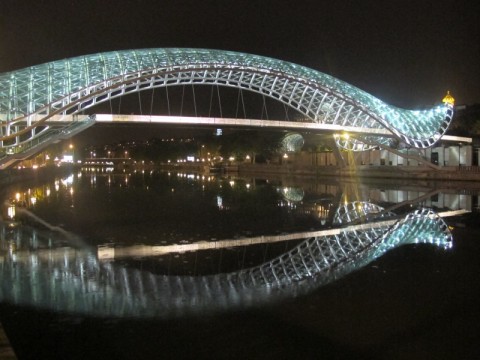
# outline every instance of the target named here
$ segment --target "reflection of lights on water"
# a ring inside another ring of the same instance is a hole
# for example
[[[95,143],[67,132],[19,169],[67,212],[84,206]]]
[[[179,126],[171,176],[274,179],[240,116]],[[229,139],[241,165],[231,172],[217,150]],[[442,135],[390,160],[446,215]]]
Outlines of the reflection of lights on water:
[[[72,185],[73,184],[73,180],[74,180],[73,174],[71,175],[66,178],[61,180],[62,184],[66,186],[68,185]]]
[[[8,207],[7,214],[10,219],[14,219],[15,215],[15,206],[13,205],[11,205]]]
[[[235,183],[232,179],[229,183],[232,188],[235,184]]]
[[[219,209],[223,209],[223,198],[219,195],[217,195],[217,205]]]
[[[59,191],[60,185],[59,186],[59,182],[57,179],[55,182],[55,190],[58,191]]]
[[[20,193],[17,192],[15,196],[16,201],[18,202],[20,199]]]
[[[49,187],[46,189],[46,196],[49,197],[51,193],[51,191]]]
[[[74,187],[70,188],[70,193],[72,196],[74,192],[73,188]]]

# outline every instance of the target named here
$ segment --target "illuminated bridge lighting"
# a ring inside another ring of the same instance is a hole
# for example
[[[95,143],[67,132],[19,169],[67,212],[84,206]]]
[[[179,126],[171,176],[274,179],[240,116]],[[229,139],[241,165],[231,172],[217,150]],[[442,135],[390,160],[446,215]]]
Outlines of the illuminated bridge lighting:
[[[405,110],[387,104],[366,92],[338,79],[310,68],[284,61],[250,54],[227,51],[201,49],[161,48],[110,52],[65,59],[0,74],[0,149],[4,155],[18,152],[20,146],[31,146],[32,140],[57,134],[48,135],[52,125],[47,125],[47,120],[55,116],[78,114],[98,104],[128,94],[150,89],[182,85],[205,85],[224,86],[251,91],[272,98],[305,115],[306,120],[313,123],[344,127],[386,130],[390,136],[414,148],[429,148],[443,136],[453,116],[453,102],[449,99],[429,110]],[[91,124],[92,118],[78,118],[77,128],[65,127],[60,133],[72,133],[82,131]],[[377,142],[384,144],[390,140],[377,137]]]

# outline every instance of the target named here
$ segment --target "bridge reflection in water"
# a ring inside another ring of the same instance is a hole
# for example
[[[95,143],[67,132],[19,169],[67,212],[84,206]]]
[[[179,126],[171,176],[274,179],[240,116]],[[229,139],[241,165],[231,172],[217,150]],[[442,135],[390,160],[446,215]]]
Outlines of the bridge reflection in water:
[[[52,232],[46,233],[15,223],[1,223],[0,243],[2,252],[1,261],[1,283],[0,302],[24,305],[64,312],[80,313],[93,316],[136,317],[158,317],[165,318],[207,313],[270,303],[304,294],[354,271],[371,262],[390,249],[406,244],[427,243],[446,248],[451,246],[452,238],[448,227],[440,216],[453,214],[437,214],[428,209],[419,209],[402,216],[398,216],[375,205],[363,201],[339,207],[335,215],[336,228],[324,231],[285,235],[290,239],[305,239],[291,250],[261,265],[232,272],[201,276],[176,276],[160,275],[113,261],[101,261],[95,249],[65,246],[71,240],[67,237],[53,237]],[[361,217],[364,221],[359,224],[353,222]],[[185,247],[180,250],[195,250],[190,243],[191,249]],[[249,242],[258,238],[242,239]],[[174,252],[180,249],[165,249]],[[261,236],[265,242],[270,239]]]

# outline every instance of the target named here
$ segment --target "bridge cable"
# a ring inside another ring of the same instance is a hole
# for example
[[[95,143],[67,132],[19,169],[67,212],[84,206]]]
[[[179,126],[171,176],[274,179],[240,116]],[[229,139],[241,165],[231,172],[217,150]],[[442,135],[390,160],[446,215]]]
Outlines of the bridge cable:
[[[153,111],[154,95],[155,89],[153,86],[152,91],[151,97],[150,112],[150,116],[152,116]]]
[[[247,119],[246,118],[246,115],[245,106],[243,98],[243,92],[242,88],[239,88],[237,99],[237,105],[235,117],[238,118],[238,114],[240,99],[242,103],[243,113],[243,118]]]
[[[236,106],[235,118],[238,118],[239,103],[240,101],[240,94],[241,88],[239,88],[238,91]]]
[[[209,107],[208,117],[211,117],[212,104],[213,100],[213,85],[211,88],[210,98],[210,102]]]
[[[171,116],[170,106],[169,97],[167,81],[165,78],[165,87],[166,91],[167,103],[168,115]],[[168,78],[168,75],[167,76]]]
[[[245,120],[247,118],[245,106],[243,94],[243,89],[240,89],[241,93],[242,106],[243,108],[244,116]]]
[[[193,97],[194,109],[195,117],[197,117],[197,113],[196,100],[194,86],[192,83],[192,91]]]
[[[264,264],[266,261],[268,249],[268,245],[270,244],[267,243],[265,244],[264,245],[263,261]]]
[[[223,118],[222,109],[220,96],[220,92],[218,84],[216,85],[217,89],[217,92],[219,104],[220,116],[222,118]]]
[[[119,97],[118,113],[119,114],[121,114],[121,108],[122,96]]]
[[[113,114],[113,110],[112,103],[111,93],[108,95],[109,99],[110,113]]]
[[[140,91],[136,92],[138,93],[138,97],[140,110],[140,115],[143,115],[142,107],[142,103],[141,98]]]
[[[185,85],[182,85],[182,94],[180,106],[180,116],[184,115],[183,114],[184,97],[185,89]]]
[[[287,121],[289,121],[288,111],[289,109],[286,105],[286,104],[282,102],[285,112],[285,116]]]
[[[268,113],[266,105],[265,95],[263,93],[262,95],[263,101],[262,108],[261,119],[263,119],[263,114],[265,110],[266,119],[268,120],[269,119],[268,114]]]

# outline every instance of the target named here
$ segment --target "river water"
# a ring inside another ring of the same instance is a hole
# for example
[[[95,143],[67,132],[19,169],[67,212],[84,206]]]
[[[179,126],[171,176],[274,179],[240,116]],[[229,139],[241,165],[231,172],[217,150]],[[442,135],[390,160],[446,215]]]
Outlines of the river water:
[[[12,185],[2,189],[1,257],[2,281],[0,319],[19,359],[257,358],[366,359],[456,359],[477,357],[480,321],[478,306],[480,265],[477,189],[469,183],[469,189],[417,182],[395,183],[278,177],[232,176],[140,170],[119,173],[106,169],[84,169],[59,177]],[[436,214],[451,215],[439,220]]]

